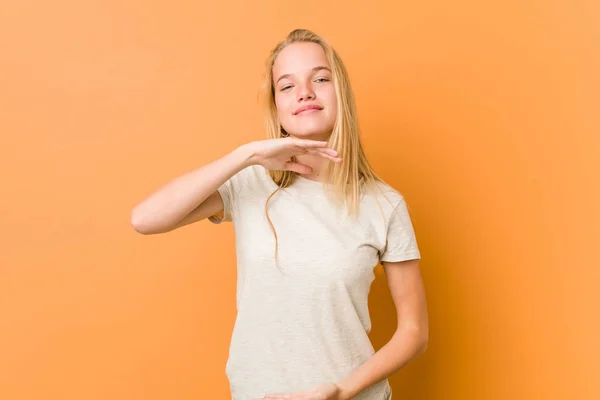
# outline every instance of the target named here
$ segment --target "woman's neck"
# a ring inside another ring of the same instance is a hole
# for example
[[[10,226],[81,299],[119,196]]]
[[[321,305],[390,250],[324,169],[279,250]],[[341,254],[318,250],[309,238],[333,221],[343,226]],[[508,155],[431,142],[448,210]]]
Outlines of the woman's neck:
[[[333,162],[328,159],[322,156],[317,155],[308,153],[309,154],[298,155],[296,156],[297,162],[301,164],[306,165],[312,168],[312,172],[309,174],[302,174],[305,178],[317,181],[322,181],[323,177],[324,167],[326,162]],[[322,137],[304,137],[304,139],[327,141],[331,133]],[[295,137],[294,134],[290,136]]]
[[[301,174],[305,178],[317,181],[322,181],[325,163],[329,160],[321,156],[313,154],[305,154],[296,156],[297,162],[301,164],[306,165],[312,168],[312,172],[308,174]]]

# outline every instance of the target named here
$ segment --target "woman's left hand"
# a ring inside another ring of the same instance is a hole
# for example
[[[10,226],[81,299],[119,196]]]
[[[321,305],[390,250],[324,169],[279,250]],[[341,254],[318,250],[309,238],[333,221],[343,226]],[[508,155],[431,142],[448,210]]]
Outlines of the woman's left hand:
[[[262,400],[266,399],[277,400],[343,400],[341,390],[338,386],[332,383],[322,385],[308,391],[293,393],[282,393],[268,394],[262,398],[252,400]]]

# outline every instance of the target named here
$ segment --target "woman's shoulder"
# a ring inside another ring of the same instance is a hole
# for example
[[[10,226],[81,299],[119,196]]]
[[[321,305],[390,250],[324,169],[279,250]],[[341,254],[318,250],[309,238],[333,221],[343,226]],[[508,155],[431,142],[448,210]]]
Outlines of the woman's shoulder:
[[[270,177],[268,170],[266,168],[259,164],[251,164],[251,165],[245,168],[245,169],[250,176],[257,179],[264,179]]]
[[[246,167],[237,173],[235,178],[240,189],[240,193],[244,193],[245,195],[252,196],[259,194],[261,195],[268,191],[272,191],[275,186],[268,169],[259,164],[253,164]]]
[[[370,186],[369,184],[369,193],[378,201],[382,201],[387,202],[393,209],[400,203],[404,201],[404,197],[401,192],[397,188],[386,182],[382,180],[374,180]]]
[[[259,164],[252,164],[244,169],[244,179],[247,185],[251,187],[256,189],[260,189],[266,186],[270,188],[274,183],[272,179],[268,169]]]
[[[240,186],[245,185],[252,181],[263,180],[269,177],[268,170],[262,166],[258,164],[252,164],[245,167],[232,176],[232,179],[237,181]]]

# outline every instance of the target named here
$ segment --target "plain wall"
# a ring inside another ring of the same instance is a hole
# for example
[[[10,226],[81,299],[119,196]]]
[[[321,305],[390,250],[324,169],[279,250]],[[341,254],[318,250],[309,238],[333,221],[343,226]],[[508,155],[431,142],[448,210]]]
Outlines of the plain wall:
[[[428,300],[431,332],[428,351],[391,378],[395,398],[409,400],[600,399],[598,328],[599,239],[600,103],[600,11],[597,1],[427,1],[423,2],[339,1],[310,3],[273,1],[171,2],[122,1],[86,2],[60,0],[53,2],[4,2],[0,7],[0,369],[0,399],[57,399],[226,399],[230,395],[224,369],[235,316],[235,250],[232,224],[216,226],[204,221],[164,235],[142,236],[130,227],[130,209],[168,180],[226,154],[242,143],[264,138],[257,98],[264,62],[270,49],[293,28],[310,28],[331,41],[346,63],[356,95],[363,141],[376,171],[406,196],[422,253],[421,267]],[[374,346],[379,349],[391,336],[397,323],[381,265],[370,296]]]

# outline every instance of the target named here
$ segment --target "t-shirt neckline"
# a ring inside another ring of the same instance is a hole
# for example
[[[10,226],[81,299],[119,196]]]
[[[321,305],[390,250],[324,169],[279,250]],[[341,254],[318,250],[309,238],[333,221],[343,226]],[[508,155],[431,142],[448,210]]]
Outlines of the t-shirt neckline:
[[[298,182],[301,184],[312,186],[321,187],[327,184],[326,182],[318,181],[307,178],[297,173],[296,175],[297,177],[296,182]],[[361,178],[359,182],[359,183],[363,182],[363,178]]]
[[[325,182],[318,181],[311,179],[305,177],[299,174],[297,174],[297,178],[300,180],[304,181],[308,183],[317,185],[321,185]]]

